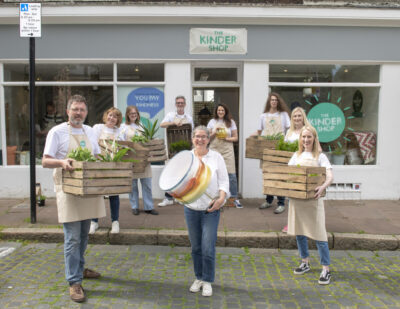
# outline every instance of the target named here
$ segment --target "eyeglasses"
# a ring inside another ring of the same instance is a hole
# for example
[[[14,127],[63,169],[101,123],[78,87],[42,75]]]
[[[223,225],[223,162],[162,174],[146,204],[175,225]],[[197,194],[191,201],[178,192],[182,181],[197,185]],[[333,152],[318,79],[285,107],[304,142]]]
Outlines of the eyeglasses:
[[[82,108],[71,108],[70,110],[75,113],[80,112],[86,112],[86,109]]]
[[[203,139],[204,140],[208,138],[208,136],[207,135],[203,135],[199,136],[200,135],[195,135],[194,138],[197,139]]]
[[[181,105],[185,104],[185,102],[176,102],[177,105]]]
[[[135,112],[131,113],[129,113],[129,116],[137,115],[137,113]]]

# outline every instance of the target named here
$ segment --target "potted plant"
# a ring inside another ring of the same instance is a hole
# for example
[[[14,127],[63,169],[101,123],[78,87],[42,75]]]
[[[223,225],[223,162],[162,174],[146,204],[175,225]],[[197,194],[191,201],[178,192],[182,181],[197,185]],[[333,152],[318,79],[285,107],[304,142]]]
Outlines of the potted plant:
[[[345,160],[345,150],[343,148],[337,147],[339,148],[335,148],[335,149],[332,153],[332,163],[335,165],[343,165]]]
[[[40,195],[38,198],[38,206],[41,207],[45,206],[45,204],[46,196],[44,195]]]

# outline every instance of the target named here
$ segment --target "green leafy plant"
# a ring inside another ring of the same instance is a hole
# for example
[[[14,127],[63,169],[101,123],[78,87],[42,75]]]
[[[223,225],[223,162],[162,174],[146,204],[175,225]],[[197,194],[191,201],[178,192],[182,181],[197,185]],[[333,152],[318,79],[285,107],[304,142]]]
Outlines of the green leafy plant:
[[[147,141],[145,137],[140,135],[136,135],[132,137],[131,140],[133,142],[145,142]]]
[[[128,151],[135,151],[132,148],[120,145],[115,140],[109,141],[111,140],[104,140],[104,154],[99,154],[100,161],[103,162],[138,162],[137,160],[131,159],[123,159],[124,155],[125,156]]]
[[[334,155],[343,155],[345,154],[345,150],[342,148],[338,147],[331,153]]]
[[[150,121],[147,126],[142,123],[140,124],[141,128],[140,130],[139,130],[145,138],[146,140],[146,142],[152,140],[159,129],[159,126],[157,126],[158,120],[157,118],[153,124],[152,125]]]
[[[77,161],[81,161],[92,162],[96,161],[96,159],[92,154],[90,150],[86,148],[83,148],[80,146],[74,150],[73,150],[66,156],[69,158],[73,159]]]
[[[170,144],[170,152],[172,153],[179,152],[183,150],[189,150],[191,149],[191,145],[189,141],[182,140]]]
[[[280,150],[285,151],[294,152],[298,151],[298,141],[292,142],[285,142],[283,136],[279,141],[276,147],[276,150]]]
[[[282,133],[277,133],[275,134],[264,136],[261,137],[267,140],[279,140],[284,137]]]
[[[46,200],[46,196],[44,195],[40,195],[38,200],[41,201],[42,201]]]

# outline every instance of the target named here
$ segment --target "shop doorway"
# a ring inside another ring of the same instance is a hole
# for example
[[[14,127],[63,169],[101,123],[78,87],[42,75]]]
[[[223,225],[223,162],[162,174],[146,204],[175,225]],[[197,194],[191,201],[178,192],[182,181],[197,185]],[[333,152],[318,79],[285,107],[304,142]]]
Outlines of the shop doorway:
[[[223,103],[227,105],[232,116],[238,128],[240,128],[239,108],[240,96],[240,87],[193,87],[193,118],[195,126],[202,125],[207,126],[208,122],[214,117],[214,112],[215,108],[219,103]],[[237,141],[234,145],[236,172],[238,179],[238,185],[239,181],[239,144]],[[240,134],[239,130],[237,134]]]

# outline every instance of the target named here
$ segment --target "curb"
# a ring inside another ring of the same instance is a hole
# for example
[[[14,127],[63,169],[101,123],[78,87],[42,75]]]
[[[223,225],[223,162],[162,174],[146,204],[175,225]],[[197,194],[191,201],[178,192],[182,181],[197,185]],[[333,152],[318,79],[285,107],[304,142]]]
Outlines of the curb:
[[[89,236],[89,244],[137,245],[160,245],[169,246],[169,245],[186,247],[190,246],[187,230],[173,230],[121,229],[120,234],[111,234],[108,229],[100,229],[94,234]],[[218,231],[217,247],[236,247],[286,249],[297,249],[295,236],[289,235],[279,232],[230,232]],[[384,235],[364,234],[342,233],[328,233],[328,241],[330,249],[339,250],[367,250],[371,251],[386,250],[394,251],[400,248],[400,235]],[[6,228],[1,231],[0,238],[3,240],[20,240],[35,241],[49,243],[62,243],[64,239],[63,230],[56,228]],[[315,241],[309,240],[310,249],[315,249]]]

